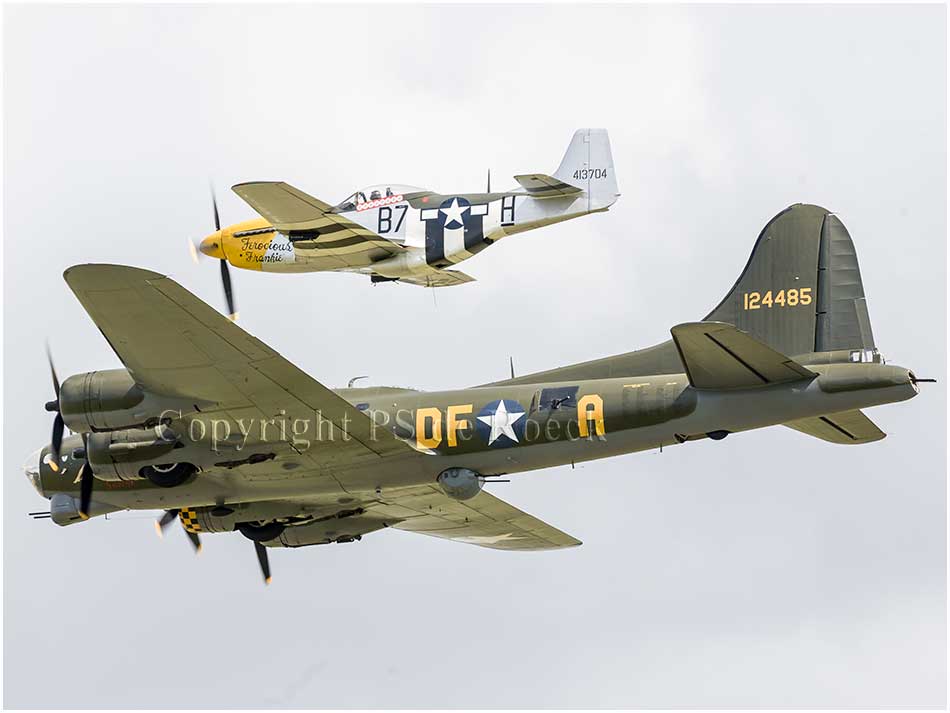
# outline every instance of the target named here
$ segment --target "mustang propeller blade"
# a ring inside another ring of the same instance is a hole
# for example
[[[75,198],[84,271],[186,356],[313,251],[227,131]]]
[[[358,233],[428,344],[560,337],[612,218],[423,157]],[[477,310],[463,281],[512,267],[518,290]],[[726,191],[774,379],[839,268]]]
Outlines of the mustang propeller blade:
[[[221,279],[224,291],[229,319],[233,321],[237,321],[237,314],[228,263],[227,259],[222,257],[219,261]],[[215,232],[219,232],[221,229],[220,217],[215,194],[212,187],[211,193]],[[194,250],[193,244],[191,249]]]
[[[255,541],[254,543],[255,549],[264,580],[265,584],[270,584],[272,578],[268,559],[267,548],[259,542]]]
[[[221,279],[223,285],[228,312],[228,316],[232,321],[236,321],[237,315],[230,276],[228,263],[226,259],[220,259],[220,265]]]
[[[195,264],[199,264],[200,257],[200,253],[194,242],[190,239],[187,240],[190,255],[192,260]]]

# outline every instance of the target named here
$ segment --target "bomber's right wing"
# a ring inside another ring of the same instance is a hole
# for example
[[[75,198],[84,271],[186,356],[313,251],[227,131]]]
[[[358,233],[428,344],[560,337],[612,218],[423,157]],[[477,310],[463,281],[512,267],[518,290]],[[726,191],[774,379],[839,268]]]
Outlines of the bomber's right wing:
[[[426,485],[383,493],[379,502],[365,506],[368,513],[394,521],[394,528],[496,549],[511,550],[541,550],[580,546],[580,541],[484,491],[469,500],[459,501],[448,497],[437,485]]]
[[[279,231],[286,234],[293,232],[305,234],[294,240],[296,248],[304,252],[312,251],[315,256],[339,256],[372,251],[374,259],[397,254],[403,250],[401,246],[356,223],[343,215],[332,212],[332,206],[284,182],[251,182],[234,185],[231,189]]]
[[[672,337],[683,363],[691,385],[700,389],[720,389],[747,388],[812,378],[818,375],[730,324],[719,322],[697,322],[678,325],[671,329]]]

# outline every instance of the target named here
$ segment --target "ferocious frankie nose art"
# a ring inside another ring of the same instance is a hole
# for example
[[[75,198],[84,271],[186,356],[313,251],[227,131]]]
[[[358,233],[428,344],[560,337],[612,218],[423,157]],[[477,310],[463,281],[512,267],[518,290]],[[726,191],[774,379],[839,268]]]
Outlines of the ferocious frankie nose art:
[[[227,264],[244,269],[292,273],[329,271],[352,272],[369,276],[373,282],[399,282],[428,287],[454,286],[475,280],[462,272],[448,268],[467,259],[506,236],[593,213],[606,211],[619,197],[607,130],[587,128],[576,131],[557,170],[551,175],[535,173],[514,176],[518,188],[493,193],[489,176],[485,192],[441,194],[428,189],[392,183],[370,186],[357,191],[333,206],[283,182],[252,182],[235,185],[232,189],[262,217],[221,228],[216,204],[214,208],[215,232],[191,248],[196,261],[199,253],[219,259],[229,315],[237,314]]]

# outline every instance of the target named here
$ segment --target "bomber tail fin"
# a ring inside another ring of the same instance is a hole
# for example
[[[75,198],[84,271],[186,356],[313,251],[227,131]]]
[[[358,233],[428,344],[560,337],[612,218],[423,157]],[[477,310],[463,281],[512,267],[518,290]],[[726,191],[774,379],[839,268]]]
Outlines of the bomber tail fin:
[[[588,194],[589,210],[602,210],[613,204],[619,195],[608,134],[606,129],[596,128],[583,128],[576,131],[558,168],[553,176],[566,184],[579,187]]]
[[[835,215],[816,205],[795,204],[775,216],[760,233],[745,268],[727,295],[702,321],[732,325],[772,350],[804,366],[821,361],[880,362],[881,358],[875,346],[854,245],[848,231]],[[681,373],[685,361],[672,340],[641,350],[521,376],[505,383],[531,383],[545,381],[604,378],[653,374]]]
[[[876,359],[876,351],[854,245],[846,228],[834,214],[814,205],[796,204],[781,212],[767,224],[758,237],[746,267],[729,293],[704,320],[730,323],[783,354],[795,355],[846,350],[861,351],[858,361]]]

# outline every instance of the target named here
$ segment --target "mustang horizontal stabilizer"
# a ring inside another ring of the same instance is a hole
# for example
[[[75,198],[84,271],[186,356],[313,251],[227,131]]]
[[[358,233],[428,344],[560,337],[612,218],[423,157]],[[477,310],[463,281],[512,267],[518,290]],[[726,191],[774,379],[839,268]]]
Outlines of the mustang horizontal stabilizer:
[[[581,188],[567,183],[557,178],[542,174],[514,175],[515,180],[533,197],[538,198],[557,197],[574,195],[582,192]]]
[[[393,524],[394,528],[501,550],[543,550],[579,546],[580,541],[499,499],[483,491],[469,500],[461,501],[450,498],[436,485],[426,485],[387,493],[380,502],[366,508],[368,512],[399,521]]]
[[[347,462],[393,455],[417,455],[411,448],[384,429],[375,429],[369,417],[344,400],[169,278],[155,272],[118,265],[89,264],[72,267],[63,274],[66,281],[137,383],[155,394],[186,397],[210,404],[203,411],[220,410],[230,418],[271,419],[281,411],[290,423],[299,418],[313,421],[315,413],[335,426],[337,437],[326,436],[315,451],[322,459]],[[233,423],[232,433],[237,433],[239,426]]]
[[[836,444],[862,444],[877,441],[885,438],[886,434],[882,431],[866,416],[859,410],[854,410],[817,417],[796,420],[783,424],[790,428],[814,437]]]
[[[299,232],[308,233],[305,237],[307,244],[300,247],[311,247],[325,254],[329,251],[346,249],[347,252],[353,252],[355,246],[365,245],[367,249],[383,249],[392,254],[397,254],[402,250],[400,246],[342,215],[332,212],[332,206],[284,182],[251,182],[234,185],[231,189],[281,233]]]
[[[678,325],[671,329],[672,337],[684,365],[688,379],[695,388],[708,389],[748,388],[813,378],[816,374],[791,359],[729,324],[718,322],[697,322]]]

